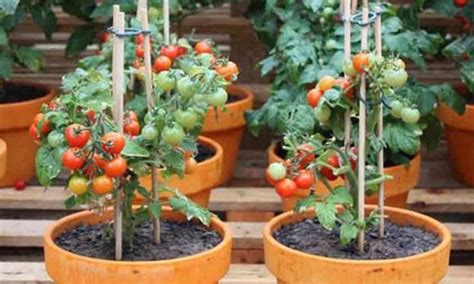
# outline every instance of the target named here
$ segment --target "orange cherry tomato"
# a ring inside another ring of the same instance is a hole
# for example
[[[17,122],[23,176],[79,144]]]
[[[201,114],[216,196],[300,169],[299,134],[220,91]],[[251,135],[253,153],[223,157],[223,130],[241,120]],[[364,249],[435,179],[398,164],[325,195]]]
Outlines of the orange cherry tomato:
[[[366,68],[370,67],[369,66],[369,56],[365,53],[359,53],[353,57],[353,61],[352,61],[354,69],[359,73],[364,73]]]
[[[107,162],[103,168],[105,172],[106,175],[110,177],[117,177],[122,176],[125,172],[127,168],[127,164],[125,159],[121,156],[117,156],[112,160]]]
[[[114,186],[114,184],[113,179],[105,175],[101,175],[103,176],[96,177],[92,182],[92,188],[93,192],[99,195],[103,195],[109,193],[113,190]]]
[[[312,89],[307,93],[307,101],[310,106],[314,108],[315,107],[318,105],[320,100],[323,95],[323,92],[317,87]]]

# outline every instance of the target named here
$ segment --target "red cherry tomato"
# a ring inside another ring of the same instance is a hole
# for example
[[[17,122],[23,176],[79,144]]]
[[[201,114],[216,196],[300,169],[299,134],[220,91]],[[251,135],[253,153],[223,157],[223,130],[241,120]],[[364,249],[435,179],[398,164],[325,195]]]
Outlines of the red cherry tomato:
[[[106,163],[103,169],[104,169],[106,175],[110,177],[117,177],[122,176],[125,172],[127,168],[127,164],[125,159],[123,157],[119,156]]]
[[[82,156],[80,149],[75,147],[67,150],[64,154],[62,159],[64,167],[67,169],[72,170],[76,170],[80,169],[83,165],[85,160]]]
[[[325,176],[328,180],[332,181],[337,179],[337,177],[330,168],[326,167],[322,167],[320,173]],[[328,157],[327,163],[333,167],[336,168],[340,167],[339,166],[339,158],[335,155]]]
[[[462,8],[468,4],[469,0],[453,0],[454,5],[460,8]]]
[[[178,57],[186,54],[187,52],[187,48],[180,46],[178,46]]]
[[[314,176],[312,172],[308,170],[301,170],[298,175],[293,179],[296,184],[298,188],[303,189],[308,189],[314,184],[315,180]]]
[[[162,71],[168,70],[170,69],[172,65],[172,61],[169,57],[162,55],[161,55],[155,59],[153,66],[153,68],[156,73]]]
[[[341,78],[336,80],[336,85],[340,87],[344,92],[344,93],[347,98],[348,99],[352,101],[353,99],[354,89],[352,88],[348,88],[350,87],[352,83],[349,79]]]
[[[41,130],[41,134],[45,134],[50,131],[50,125],[48,120],[43,117],[45,116],[41,113],[39,113],[35,116],[34,120],[34,124],[36,127],[37,128],[42,121]]]
[[[40,139],[40,137],[37,132],[37,127],[33,124],[32,124],[29,129],[29,135],[33,138],[36,143],[38,143]]]
[[[131,121],[126,121],[126,123],[124,125],[124,129],[123,129],[125,133],[131,136],[135,136],[139,135],[140,131],[140,124],[135,120],[129,120]]]
[[[108,41],[110,34],[108,32],[104,32],[100,34],[99,39],[100,43],[104,44],[105,43]]]
[[[140,45],[139,44],[136,48],[135,52],[136,56],[136,57],[141,58],[145,57],[144,56],[145,51],[144,50],[142,46]]]
[[[111,154],[117,154],[121,153],[121,152],[125,146],[126,141],[124,136],[118,133],[114,132],[109,132],[102,136],[101,140],[102,142],[102,148],[107,152]],[[97,165],[103,169],[103,165],[100,161],[96,160]],[[98,159],[100,156],[96,154]]]
[[[355,70],[359,73],[364,73],[366,68],[369,66],[369,56],[365,53],[359,53],[353,57],[353,66]]]
[[[67,127],[65,131],[65,136],[66,140],[71,147],[76,147],[81,148],[85,146],[89,140],[90,138],[90,132],[85,126],[78,124],[72,124]]]
[[[20,191],[25,189],[26,187],[26,182],[22,180],[17,180],[14,182],[14,186],[15,190],[16,190]]]
[[[90,122],[93,123],[95,122],[96,118],[95,112],[92,110],[88,110],[86,113],[87,116]]]
[[[173,60],[179,56],[179,49],[178,47],[173,45],[168,45],[170,46],[163,47],[160,52],[160,55],[165,56],[172,60]]]
[[[136,40],[135,41],[137,45],[141,45],[144,41],[144,35],[140,33],[140,35],[139,33],[136,37]]]
[[[210,43],[208,41],[204,40],[199,42],[195,45],[194,49],[197,54],[209,53],[209,54],[213,53],[212,47]]]
[[[314,108],[315,107],[318,105],[320,100],[323,95],[323,93],[318,87],[311,89],[307,94],[307,101],[310,106]]]
[[[286,178],[285,179],[278,181],[275,186],[277,194],[278,194],[282,197],[287,198],[293,196],[296,192],[298,188],[296,184],[293,180]]]
[[[314,160],[316,156],[313,152],[314,151],[314,147],[308,144],[302,144],[298,147],[298,151],[296,155],[297,159],[301,161],[299,165],[299,169],[303,169]]]

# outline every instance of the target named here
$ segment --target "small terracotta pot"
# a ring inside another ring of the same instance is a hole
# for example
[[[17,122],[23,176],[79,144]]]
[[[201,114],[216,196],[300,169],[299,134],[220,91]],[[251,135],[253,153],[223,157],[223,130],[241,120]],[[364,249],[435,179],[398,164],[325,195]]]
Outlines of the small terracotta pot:
[[[385,195],[385,204],[389,206],[405,208],[409,191],[417,185],[419,179],[421,164],[421,155],[418,153],[410,162],[408,166],[401,165],[385,168],[384,173],[392,176],[392,180],[385,181],[384,185]],[[289,211],[293,209],[297,201],[305,197],[309,194],[309,190],[299,189],[294,197],[282,198],[282,207],[284,211]],[[268,150],[268,163],[277,162],[283,162],[283,159],[276,154],[276,144],[272,143]],[[322,182],[317,181],[314,186],[316,193],[320,195],[328,194],[329,191]],[[366,197],[366,204],[378,204],[378,195],[375,194],[370,196]],[[337,180],[330,182],[333,187],[343,185],[344,181],[339,177]]]
[[[214,229],[223,237],[223,241],[212,249],[190,256],[170,260],[150,261],[118,261],[104,260],[86,257],[71,253],[57,246],[53,241],[63,232],[83,224],[96,224],[100,222],[109,222],[113,217],[113,211],[109,211],[100,216],[88,211],[70,215],[60,220],[48,228],[44,238],[44,251],[46,271],[56,284],[123,284],[138,283],[143,284],[162,283],[171,284],[194,283],[217,283],[227,273],[230,263],[232,242],[230,230],[225,223],[213,216],[210,227]],[[185,216],[172,211],[168,208],[164,208],[162,212],[162,219],[185,221]]]
[[[202,133],[203,135],[212,139],[219,143],[223,147],[224,153],[223,168],[220,183],[221,184],[231,180],[240,145],[245,128],[246,122],[244,116],[244,112],[252,108],[254,95],[249,90],[239,86],[233,85],[229,85],[227,89],[228,93],[238,96],[240,100],[235,102],[229,103],[225,105],[225,110],[210,108],[205,117]]]
[[[45,95],[35,99],[16,103],[0,104],[0,138],[4,140],[8,147],[8,156],[5,175],[0,180],[0,188],[14,185],[14,181],[21,180],[27,182],[35,175],[35,155],[38,147],[28,133],[29,128],[32,123],[35,116],[40,110],[41,104],[51,101],[55,94],[55,90],[43,85],[30,82],[14,81],[14,84],[23,85],[27,85],[44,91]]]
[[[4,175],[6,170],[7,152],[7,147],[5,142],[1,139],[0,140],[0,179],[3,178]]]
[[[314,216],[314,212],[308,212],[301,214],[290,212],[283,213],[269,221],[264,228],[263,235],[265,263],[270,272],[278,278],[278,283],[283,284],[289,283],[296,284],[344,284],[348,283],[359,284],[398,283],[438,283],[445,275],[448,268],[451,243],[451,235],[449,231],[444,225],[432,218],[418,213],[398,208],[386,207],[385,212],[391,221],[400,224],[407,224],[423,228],[436,234],[440,237],[441,243],[432,250],[416,255],[402,258],[382,260],[359,260],[337,259],[307,254],[287,247],[281,244],[272,237],[272,233],[279,229],[282,225],[294,223]],[[366,211],[367,213],[373,210],[375,206],[367,206]]]
[[[207,207],[209,203],[210,194],[211,190],[219,184],[223,163],[223,151],[221,146],[216,142],[211,139],[202,136],[198,136],[198,143],[213,149],[215,153],[214,156],[197,164],[197,168],[195,172],[186,175],[181,179],[177,176],[174,176],[166,180],[162,178],[158,173],[159,181],[173,188],[177,188],[178,190],[196,203],[202,206]],[[149,190],[151,189],[151,176],[148,176],[140,178],[140,184]],[[165,198],[170,195],[166,193],[160,197]]]
[[[440,104],[438,108],[438,115],[443,123],[447,141],[451,166],[456,177],[461,181],[472,187],[474,187],[474,135],[474,105],[466,105],[465,113],[463,115],[459,115],[445,104]]]

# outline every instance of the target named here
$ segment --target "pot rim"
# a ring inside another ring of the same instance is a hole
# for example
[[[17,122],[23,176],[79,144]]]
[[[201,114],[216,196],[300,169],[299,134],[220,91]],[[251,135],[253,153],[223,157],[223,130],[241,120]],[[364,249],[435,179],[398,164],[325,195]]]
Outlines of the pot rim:
[[[51,98],[55,96],[56,92],[54,88],[46,84],[38,83],[33,81],[23,80],[19,80],[15,79],[8,82],[13,84],[20,85],[26,85],[34,88],[41,89],[45,90],[45,94],[42,96],[38,97],[34,99],[23,101],[12,103],[8,103],[0,104],[0,111],[3,109],[14,107],[22,107],[26,105],[39,103],[45,100],[46,98],[51,97]]]
[[[277,141],[273,141],[269,147],[268,150],[269,151],[274,155],[279,158],[283,160],[283,158],[279,156],[276,152],[277,145],[278,143]],[[407,166],[403,164],[399,165],[396,165],[388,167],[384,167],[385,170],[394,171],[404,170]],[[421,159],[421,151],[420,151],[416,153],[410,161],[409,164],[409,166],[414,163],[415,160],[417,160]]]
[[[56,245],[52,237],[54,230],[60,225],[79,219],[83,219],[91,215],[95,215],[95,213],[86,210],[77,213],[71,214],[58,220],[58,221],[48,227],[44,235],[44,241],[45,245],[70,257],[78,260],[99,263],[97,264],[103,265],[126,266],[148,266],[162,264],[173,264],[185,261],[191,261],[205,256],[214,254],[217,251],[224,249],[227,244],[231,241],[231,232],[228,226],[221,220],[214,216],[211,217],[211,222],[210,226],[214,225],[222,230],[223,234],[221,235],[222,241],[216,246],[208,250],[195,254],[183,257],[166,260],[144,261],[127,261],[107,260],[83,256],[67,251]],[[164,207],[161,211],[167,211],[174,212],[168,207]]]
[[[265,226],[263,230],[263,237],[271,246],[278,247],[282,250],[284,250],[303,258],[309,258],[316,261],[321,261],[339,264],[362,265],[385,264],[391,264],[409,261],[415,261],[418,259],[427,257],[438,253],[451,243],[451,233],[444,225],[435,219],[417,212],[404,209],[386,206],[384,209],[386,213],[392,212],[409,216],[413,219],[421,219],[434,225],[440,230],[441,243],[431,250],[418,254],[410,256],[399,258],[390,259],[370,260],[341,259],[314,255],[303,252],[287,247],[276,240],[272,235],[272,233],[276,224],[292,215],[297,215],[302,213],[295,213],[292,211],[285,212],[271,219]],[[366,205],[365,209],[374,209],[378,206],[372,205]]]
[[[227,91],[230,93],[235,95],[242,99],[240,99],[234,102],[224,104],[226,108],[232,108],[236,107],[240,105],[247,104],[252,101],[253,101],[254,97],[253,93],[247,88],[241,85],[236,85],[232,84],[227,87]]]
[[[199,145],[201,143],[212,148],[216,151],[215,152],[213,156],[205,160],[198,163],[198,165],[205,165],[218,162],[218,161],[223,154],[223,149],[221,145],[215,141],[210,138],[200,135],[197,139]]]

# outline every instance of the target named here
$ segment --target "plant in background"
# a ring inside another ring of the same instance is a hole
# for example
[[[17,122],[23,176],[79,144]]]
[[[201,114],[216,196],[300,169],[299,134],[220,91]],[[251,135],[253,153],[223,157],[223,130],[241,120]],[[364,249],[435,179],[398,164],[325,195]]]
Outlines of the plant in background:
[[[269,56],[260,62],[262,75],[270,74],[274,77],[271,94],[266,103],[258,110],[247,114],[248,125],[253,134],[257,135],[262,127],[268,127],[279,136],[288,131],[296,131],[308,134],[319,132],[329,137],[333,134],[322,127],[314,120],[306,101],[307,89],[312,87],[310,84],[327,76],[335,77],[343,71],[343,46],[343,28],[340,24],[339,1],[327,1],[321,2],[301,1],[279,2],[267,1],[265,6],[254,0],[249,12],[255,30],[269,50]],[[387,166],[408,163],[419,150],[422,143],[426,143],[429,149],[435,148],[441,136],[441,126],[435,114],[436,103],[441,99],[460,112],[463,104],[453,96],[453,90],[446,84],[431,86],[410,79],[407,85],[397,90],[399,100],[403,105],[420,110],[420,120],[415,124],[407,123],[401,120],[385,119],[386,134],[393,138],[386,141],[387,149],[386,162]],[[437,54],[443,41],[439,35],[431,34],[402,22],[393,6],[387,3],[383,3],[382,27],[384,40],[383,49],[385,55],[393,54],[411,61],[424,70],[426,66],[424,57]],[[352,45],[357,44],[360,38],[360,27],[354,27],[352,34]],[[327,111],[318,109],[319,115],[327,115]],[[340,129],[334,134],[341,139]],[[390,115],[387,110],[384,115]],[[314,90],[312,96],[316,97]]]

